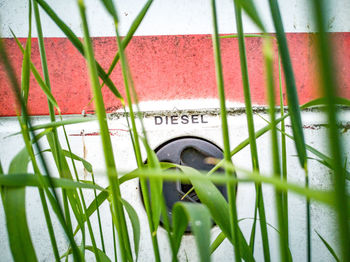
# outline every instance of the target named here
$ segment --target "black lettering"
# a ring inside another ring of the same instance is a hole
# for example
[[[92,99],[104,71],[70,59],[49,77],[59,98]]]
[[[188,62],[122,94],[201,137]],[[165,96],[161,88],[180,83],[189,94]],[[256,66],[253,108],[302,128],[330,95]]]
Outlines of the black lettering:
[[[163,122],[163,118],[160,116],[156,116],[154,117],[155,121],[155,125],[161,125]]]
[[[165,116],[166,124],[167,126],[168,124],[168,116]]]
[[[199,116],[201,117],[201,123],[209,123],[206,121],[204,121],[204,115]]]
[[[178,120],[178,116],[171,116],[171,124],[176,124],[177,126],[178,122],[177,123]]]
[[[198,120],[199,115],[193,115],[191,116],[192,120],[192,123],[196,124],[194,123],[199,123]]]
[[[184,124],[188,124],[189,122],[188,115],[182,115],[181,118],[181,123]]]

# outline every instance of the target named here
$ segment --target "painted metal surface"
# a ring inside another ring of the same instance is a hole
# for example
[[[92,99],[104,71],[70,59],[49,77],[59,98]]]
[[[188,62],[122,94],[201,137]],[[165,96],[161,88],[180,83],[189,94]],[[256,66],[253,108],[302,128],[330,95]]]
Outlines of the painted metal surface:
[[[209,98],[217,97],[211,38],[211,22],[209,1],[167,1],[155,1],[136,33],[127,50],[128,57],[137,92],[141,101]],[[89,111],[93,110],[93,103],[89,103],[92,97],[89,87],[85,61],[42,10],[42,22],[45,26],[44,33],[50,74],[53,91],[63,114],[80,114],[82,110]],[[294,0],[292,1],[279,1],[293,64],[299,96],[302,103],[319,96],[317,92],[316,66],[317,58],[313,52],[315,46],[314,29],[307,0]],[[350,82],[348,65],[350,61],[350,22],[346,15],[350,12],[350,3],[345,0],[332,0],[329,9],[329,27],[335,42],[335,52],[338,58],[337,70],[343,96],[350,98]],[[18,76],[21,72],[22,56],[8,28],[11,28],[24,44],[27,33],[27,3],[19,0],[14,1],[0,0],[1,35],[6,38],[5,43]],[[113,26],[100,2],[89,0],[87,5],[96,56],[103,68],[107,70],[117,50]],[[227,98],[232,101],[243,102],[243,97],[237,39],[222,39],[221,43]],[[246,38],[249,71],[250,75],[252,99],[255,104],[265,104],[265,96],[263,62],[260,38]],[[82,37],[76,3],[72,1],[52,1],[47,1],[62,19],[69,25],[78,36]],[[131,23],[146,1],[120,1],[119,5],[122,35],[126,33]],[[224,0],[218,6],[220,33],[231,34],[235,33],[234,11],[232,1]],[[0,69],[0,116],[11,116],[15,114],[10,88],[4,72]],[[44,94],[32,78],[29,100],[30,112],[34,115],[44,115],[48,113]],[[274,32],[267,1],[255,1],[269,32]],[[120,107],[120,102],[104,87],[104,93],[106,108],[110,113]],[[111,77],[119,90],[124,94],[123,81],[118,66]],[[33,40],[32,58],[35,65],[41,69],[37,40]],[[245,17],[245,33],[259,32],[249,19]],[[33,25],[33,36],[37,35]],[[277,52],[275,67],[277,73]]]
[[[214,65],[211,35],[179,35],[177,36],[138,36],[132,40],[127,49],[128,59],[136,88],[140,101],[213,98],[217,97],[216,79]],[[87,112],[93,110],[93,103],[89,103],[92,99],[86,67],[86,63],[81,55],[66,38],[50,38],[45,40],[47,49],[48,65],[53,93],[63,114],[80,114],[83,110]],[[314,35],[303,33],[291,33],[287,35],[300,101],[304,103],[322,95],[317,92],[319,88],[317,81],[317,58],[313,52],[316,44]],[[221,39],[224,74],[227,100],[244,103],[237,38]],[[261,105],[265,104],[264,70],[262,51],[262,39],[258,38],[247,38],[246,42],[252,99],[253,103]],[[350,98],[350,69],[348,65],[350,61],[350,33],[334,33],[332,36],[336,43],[336,52],[338,58],[337,70],[341,87],[341,95]],[[94,38],[95,53],[97,59],[106,72],[117,50],[115,38],[111,37]],[[32,115],[43,115],[48,114],[47,103],[43,92],[32,76],[29,99],[29,109]],[[0,71],[0,81],[2,85],[0,92],[0,116],[8,116],[15,115],[15,110],[10,88],[4,71]],[[5,42],[18,76],[21,74],[22,55],[13,39],[6,39]],[[107,111],[112,112],[120,107],[122,103],[104,86],[103,91]],[[124,97],[124,90],[123,81],[119,66],[118,65],[111,78]],[[32,58],[35,65],[40,69],[40,59],[37,41],[33,41]],[[278,71],[277,52],[275,52],[275,77],[278,82]],[[157,109],[156,103],[153,109]]]
[[[210,1],[196,0],[155,0],[136,34],[144,36],[155,35],[174,35],[207,34],[212,32]],[[310,13],[309,0],[281,0],[277,2],[280,7],[283,21],[286,32],[316,32]],[[0,31],[3,37],[12,37],[8,26],[20,37],[27,37],[27,2],[20,0],[0,0],[0,12],[1,22]],[[92,37],[115,36],[113,23],[99,0],[86,0],[87,12]],[[350,32],[350,23],[348,16],[350,9],[350,3],[346,0],[328,0],[329,6],[329,18],[328,27],[331,32]],[[53,0],[46,0],[48,4],[54,8],[57,13],[73,30],[79,36],[83,36],[76,1],[66,0],[57,1]],[[131,1],[115,1],[120,17],[121,34],[125,35],[134,19],[147,0],[133,0]],[[220,33],[227,34],[236,32],[233,0],[219,0],[217,6]],[[254,2],[268,32],[274,32],[274,29],[267,0],[259,0]],[[42,13],[42,21],[45,26],[44,37],[64,37],[63,33],[56,26],[46,15]],[[244,16],[244,24],[246,33],[255,33],[259,30],[248,17]],[[37,30],[33,27],[33,37]]]
[[[216,86],[212,45],[210,35],[212,31],[209,1],[195,0],[159,0],[154,3],[126,51],[143,111],[147,111],[145,121],[152,149],[170,139],[181,136],[196,136],[205,138],[220,146],[222,145]],[[85,61],[48,17],[42,12],[42,21],[45,26],[44,33],[53,93],[66,119],[74,118],[83,111],[88,114],[93,114],[93,105],[88,103],[92,98],[88,81]],[[319,96],[317,92],[316,65],[317,58],[313,54],[315,31],[307,0],[279,0],[295,72],[299,97],[302,103]],[[244,112],[237,39],[229,38],[221,41],[228,106],[232,112],[229,118],[231,145],[235,146],[248,137]],[[348,17],[350,10],[350,2],[346,0],[330,0],[329,28],[336,43],[335,51],[338,57],[338,71],[342,95],[350,99],[350,21]],[[24,44],[27,33],[27,2],[19,0],[0,0],[0,31],[18,76],[20,76],[22,57],[7,28],[12,29]],[[73,151],[91,162],[97,175],[97,182],[103,185],[107,183],[103,169],[103,157],[97,122],[66,126]],[[97,60],[107,69],[117,51],[113,25],[98,0],[87,0],[88,12]],[[27,207],[36,211],[28,214],[31,233],[40,260],[50,262],[53,258],[36,188],[27,190]],[[118,171],[123,172],[132,170],[136,166],[124,116],[111,114],[109,122],[110,132],[116,156]],[[305,200],[290,193],[290,225],[291,249],[295,261],[305,261],[305,218]],[[260,38],[247,38],[247,50],[253,102],[257,105],[265,105],[264,73]],[[123,196],[135,207],[140,218],[142,231],[140,252],[140,261],[152,261],[152,256],[148,228],[137,180],[123,185]],[[0,117],[0,159],[6,171],[11,160],[24,145],[19,137],[6,137],[19,130],[15,117]],[[306,142],[324,152],[327,146],[323,138],[327,131],[325,118],[320,111],[302,113]],[[332,244],[336,245],[336,236],[333,229],[335,215],[331,209],[312,202],[312,226]],[[238,189],[238,208],[242,229],[246,237],[250,229],[255,198],[253,185],[241,184]],[[65,0],[60,1],[48,0],[65,22],[81,37],[80,21],[75,1]],[[122,35],[126,35],[126,31],[146,0],[118,1]],[[236,32],[232,0],[222,0],[218,6],[220,34],[232,34]],[[12,97],[4,72],[0,66],[0,116],[11,116],[15,115]],[[32,78],[29,100],[30,112],[34,115],[44,115],[48,114],[45,96]],[[316,161],[310,161],[310,186],[327,189],[331,187],[331,172],[319,166]],[[11,261],[11,255],[8,243],[3,210],[0,202],[0,260]],[[258,146],[262,172],[268,174],[271,170],[268,134],[259,139]],[[185,236],[179,255],[182,261],[195,261],[196,249],[192,236]],[[313,261],[328,261],[332,258],[317,236],[313,233]],[[265,185],[264,192],[267,208],[267,216],[272,225],[277,225],[272,188]],[[290,157],[287,167],[290,171],[289,180],[304,184],[304,176],[296,158]],[[225,242],[213,255],[214,261],[232,261],[232,246]],[[266,0],[255,1],[269,32],[274,32]],[[205,122],[173,123],[166,116],[185,115],[202,115]],[[104,87],[103,91],[107,110],[113,113],[121,107],[119,101]],[[344,148],[350,148],[349,125],[349,111],[342,111]],[[250,150],[245,149],[234,157],[235,165],[250,168]],[[164,230],[160,229],[159,235],[163,261],[170,261],[170,252]],[[270,227],[271,250],[274,262],[278,260],[278,234]],[[106,239],[112,239],[108,206],[104,205],[102,210]],[[54,224],[60,250],[64,250],[69,246],[56,220]],[[111,76],[118,89],[124,94],[120,70],[118,66]],[[40,69],[40,60],[37,42],[34,38],[32,53],[33,63]],[[258,33],[257,27],[245,16],[245,33]],[[256,255],[259,261],[263,258],[260,238],[257,238]],[[49,121],[48,116],[38,116],[33,118],[35,123],[45,123]],[[292,142],[288,140],[288,156],[296,155]],[[255,115],[256,128],[266,125],[259,117]],[[107,241],[107,254],[112,257],[112,241]],[[79,171],[80,177],[88,176],[81,165]],[[220,232],[217,228],[212,231],[213,237]],[[162,123],[156,120],[156,116],[162,117]],[[92,200],[93,194],[87,192],[88,197]],[[33,26],[33,37],[37,31]],[[87,256],[88,260],[93,261],[93,257]],[[95,216],[92,224],[97,224]],[[63,133],[59,135],[63,142]],[[275,67],[277,74],[277,57]]]
[[[156,148],[164,142],[170,139],[181,136],[196,136],[204,138],[222,147],[222,141],[220,133],[220,117],[214,113],[219,111],[214,108],[210,110],[195,110],[191,112],[175,109],[167,111],[148,111],[144,120],[152,148]],[[97,121],[66,127],[70,142],[74,153],[83,157],[92,164],[96,177],[96,182],[104,186],[108,183],[104,171],[104,163]],[[305,199],[290,192],[289,199],[290,243],[294,261],[305,261],[306,254],[305,235]],[[127,125],[125,119],[119,115],[110,115],[109,120],[109,126],[118,169],[120,174],[136,168],[136,163],[133,157],[133,151],[128,132],[125,130]],[[36,189],[27,189],[27,208],[36,211],[28,213],[29,224],[36,250],[41,261],[50,261],[52,257],[50,245],[42,213],[38,194]],[[152,250],[150,243],[146,215],[142,202],[137,178],[123,185],[122,196],[134,206],[140,218],[141,224],[141,243],[139,261],[152,261]],[[0,152],[2,162],[6,171],[10,161],[23,146],[21,139],[17,136],[5,137],[19,130],[16,118],[7,117],[0,120],[0,140],[2,144]],[[324,138],[327,132],[326,123],[326,118],[321,112],[317,111],[303,112],[302,116],[307,143],[325,153],[326,144]],[[311,202],[312,228],[316,230],[328,240],[332,245],[336,245],[336,236],[333,228],[336,217],[333,210],[317,203]],[[255,192],[254,185],[242,183],[238,187],[237,202],[239,218],[243,219],[240,225],[247,238],[251,228],[254,211]],[[331,186],[332,173],[322,167],[316,160],[309,160],[310,186],[328,190]],[[229,125],[232,148],[248,137],[245,116],[238,111],[229,115]],[[292,140],[288,140],[287,145],[289,181],[304,184],[304,174],[299,165]],[[270,153],[266,151],[270,143],[269,134],[264,134],[258,141],[258,151],[262,174],[268,174],[272,171]],[[155,115],[164,117],[173,115],[203,115],[205,123],[171,124],[165,124],[157,125]],[[180,261],[196,261],[196,248],[193,236],[188,235],[184,238],[179,255]],[[265,185],[263,189],[267,218],[273,226],[277,224],[274,203],[274,192],[271,186]],[[107,204],[104,204],[101,211],[108,255],[113,256],[111,225]],[[0,252],[4,261],[11,261],[11,255],[8,245],[3,212],[0,212]],[[313,240],[313,261],[330,261],[331,257],[327,250],[318,238],[316,234],[312,234]],[[233,253],[232,246],[225,242],[213,255],[213,261],[232,261]],[[345,148],[350,149],[350,134],[348,130],[350,115],[346,109],[341,115],[340,119],[344,126],[342,137]],[[160,227],[159,236],[160,248],[164,261],[170,261],[170,251],[165,230]],[[237,167],[250,168],[250,151],[245,149],[232,158]],[[273,261],[278,261],[278,233],[272,228],[268,228]],[[57,221],[54,223],[60,250],[64,251],[68,245]],[[255,255],[260,262],[263,258],[260,238],[257,238]],[[82,165],[77,162],[80,178],[90,179],[90,175],[85,173]],[[34,117],[34,124],[41,124],[49,121],[48,116]],[[267,124],[256,114],[255,119],[256,127],[261,128]],[[93,192],[85,191],[90,202],[93,197]],[[217,227],[212,230],[213,237],[220,232]],[[44,149],[48,146],[44,139],[41,144]],[[96,216],[91,222],[97,227]],[[66,120],[79,116],[65,116]],[[238,173],[238,177],[244,177],[244,173]],[[291,128],[287,126],[287,133],[291,132]],[[59,138],[64,141],[62,131]],[[87,256],[89,262],[95,258]],[[346,155],[350,158],[350,153],[348,149]],[[143,150],[143,159],[147,155]]]

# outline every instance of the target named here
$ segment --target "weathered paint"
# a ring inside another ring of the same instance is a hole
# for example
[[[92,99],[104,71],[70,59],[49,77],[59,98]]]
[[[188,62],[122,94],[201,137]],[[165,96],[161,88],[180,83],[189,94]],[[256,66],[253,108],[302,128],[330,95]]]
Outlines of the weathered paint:
[[[155,0],[136,34],[140,36],[161,35],[177,35],[208,34],[212,32],[211,8],[209,0],[159,0]],[[310,0],[280,0],[279,4],[285,31],[290,33],[315,32],[315,28],[311,14]],[[26,37],[28,29],[27,21],[28,3],[22,0],[0,0],[0,15],[1,19],[0,30],[3,37],[12,37],[10,32],[9,27],[15,32],[18,37]],[[112,19],[99,0],[85,0],[91,36],[95,37],[114,36],[115,32]],[[350,10],[350,4],[348,0],[328,0],[328,28],[330,32],[349,32],[350,24],[348,17]],[[64,22],[68,24],[79,37],[83,37],[77,2],[69,0],[46,0]],[[147,0],[134,0],[132,1],[115,1],[119,14],[121,35],[125,35],[129,29],[132,22]],[[225,34],[236,33],[234,9],[232,0],[221,0],[217,2],[218,21],[220,33]],[[268,32],[275,32],[269,8],[268,0],[254,1],[258,12]],[[45,37],[64,37],[64,35],[45,13],[41,11],[41,20],[45,27],[43,32]],[[248,17],[243,15],[245,33],[258,33],[258,29]],[[36,36],[36,28],[33,26],[33,36]]]
[[[212,31],[210,6],[209,1],[195,0],[175,0],[154,1],[127,50],[129,60],[137,92],[141,101],[184,99],[213,98],[217,97],[212,46],[210,35]],[[85,62],[82,57],[69,42],[58,28],[42,10],[41,15],[48,58],[49,68],[53,92],[63,113],[74,114],[93,111],[93,103],[89,104],[92,97],[89,86]],[[292,59],[300,101],[305,102],[318,96],[316,74],[318,70],[315,66],[317,59],[313,54],[315,43],[314,34],[315,30],[310,13],[310,8],[306,0],[279,1]],[[350,97],[349,63],[350,59],[350,20],[346,17],[350,11],[350,2],[345,0],[332,0],[328,10],[328,28],[336,42],[335,50],[338,57],[338,69],[342,93],[345,97]],[[22,58],[9,29],[10,27],[18,37],[26,38],[28,29],[27,20],[28,3],[20,0],[0,0],[1,35],[6,38],[5,43],[18,76],[20,77]],[[94,38],[96,58],[106,71],[117,50],[113,24],[108,14],[99,1],[86,1],[91,34]],[[237,39],[223,39],[221,42],[227,98],[232,101],[243,102],[243,97]],[[265,96],[263,62],[261,51],[261,38],[247,38],[248,65],[250,74],[252,99],[255,104],[265,104]],[[81,26],[76,3],[72,1],[59,1],[49,0],[48,2],[63,21],[69,25],[78,36],[82,36]],[[120,15],[121,34],[125,35],[134,19],[146,1],[142,0],[122,1],[117,2]],[[218,6],[220,34],[231,34],[236,33],[233,2],[229,0],[222,0]],[[11,92],[3,70],[0,70],[0,116],[10,116],[15,114]],[[35,115],[44,115],[48,113],[45,96],[33,79],[30,91],[30,112]],[[274,32],[267,0],[262,0],[255,3],[268,32]],[[104,87],[105,104],[107,111],[112,112],[120,107],[120,102]],[[112,75],[112,79],[123,95],[123,83],[119,67]],[[35,65],[41,69],[37,41],[33,40],[32,58]],[[250,19],[244,16],[245,33],[260,33]],[[33,36],[36,37],[36,29],[33,25]]]
[[[155,148],[166,141],[178,136],[200,136],[222,146],[212,46],[210,36],[212,30],[209,1],[197,0],[164,0],[155,2],[127,49],[128,57],[142,109],[145,113],[145,125],[149,135],[151,148]],[[51,81],[53,92],[63,113],[89,115],[94,113],[93,106],[88,104],[91,98],[85,61],[48,17],[41,12]],[[313,54],[315,29],[306,0],[279,1],[295,72],[299,96],[301,103],[317,96],[316,58]],[[243,102],[237,40],[232,38],[221,40],[226,89],[228,99],[231,146],[235,146],[248,137]],[[337,46],[338,65],[337,69],[343,96],[350,97],[349,63],[350,59],[350,21],[348,17],[350,10],[350,2],[346,0],[330,0],[328,25]],[[97,177],[97,183],[107,185],[104,169],[104,162],[98,124],[92,122],[66,127],[73,152],[91,162]],[[9,31],[10,26],[23,44],[27,35],[27,2],[19,0],[0,0],[0,31],[3,36],[18,77],[20,73],[22,57]],[[98,0],[87,0],[88,14],[97,59],[106,70],[116,51],[113,24]],[[52,260],[52,253],[37,190],[27,188],[28,219],[33,241],[40,260]],[[119,172],[129,171],[136,167],[133,151],[124,114],[116,113],[109,116],[109,127]],[[295,261],[305,261],[306,254],[305,233],[305,199],[290,193],[289,197],[290,217],[290,247]],[[264,73],[260,38],[247,38],[247,50],[253,102],[257,105],[265,105]],[[138,180],[123,184],[122,196],[135,207],[141,222],[141,243],[139,261],[150,261],[153,257],[146,216],[140,195]],[[6,137],[20,130],[15,117],[0,117],[0,160],[6,172],[11,160],[24,146],[22,140],[16,136]],[[306,142],[327,154],[325,138],[327,123],[323,113],[316,111],[302,113]],[[327,207],[311,202],[312,227],[336,247],[337,237],[333,228],[335,221],[335,213]],[[239,184],[237,202],[239,218],[248,218],[240,223],[246,238],[250,232],[255,198],[253,185]],[[82,36],[76,2],[67,0],[60,1],[46,0],[78,36]],[[125,35],[131,23],[146,0],[118,1],[121,24],[121,34]],[[232,34],[236,32],[232,0],[222,0],[218,6],[220,34]],[[309,160],[310,186],[329,190],[332,184],[331,172],[319,165],[317,161]],[[206,120],[201,123],[178,125],[155,125],[154,115],[163,116],[203,114]],[[14,115],[12,96],[4,72],[0,68],[0,116]],[[31,113],[35,115],[48,114],[46,98],[32,78],[29,102]],[[289,140],[287,145],[289,181],[304,184],[304,174],[298,163],[293,143]],[[261,171],[265,174],[271,173],[270,152],[265,151],[271,143],[267,134],[258,139],[258,146]],[[1,260],[11,261],[12,256],[8,244],[3,211],[0,203],[0,248]],[[181,261],[196,260],[196,249],[193,235],[184,237],[179,256]],[[111,227],[108,207],[105,203],[101,211],[108,255],[113,258]],[[318,237],[312,233],[313,261],[330,261],[331,256]],[[273,225],[277,224],[274,205],[274,195],[271,187],[263,186],[268,221]],[[213,261],[232,261],[233,249],[226,241],[213,255]],[[269,33],[274,31],[266,0],[255,1]],[[107,110],[112,113],[121,108],[118,100],[104,87],[103,91]],[[350,148],[348,127],[349,111],[343,110],[340,118],[344,127],[342,135],[344,148]],[[164,261],[170,260],[170,252],[165,231],[159,228],[160,247]],[[246,148],[233,158],[235,165],[250,168],[250,153]],[[58,222],[54,219],[55,233],[61,253],[69,248]],[[272,258],[278,261],[278,233],[269,227]],[[120,69],[117,67],[111,78],[124,95]],[[34,64],[41,69],[37,42],[34,38],[32,54]],[[248,18],[244,17],[245,33],[260,33]],[[258,261],[263,259],[261,240],[257,237],[255,254]],[[49,122],[48,116],[37,116],[32,120],[37,124]],[[267,124],[255,115],[256,129]],[[82,177],[87,174],[78,162],[78,173]],[[258,106],[255,111],[264,115],[264,108]],[[86,192],[87,200],[93,199],[93,193]],[[213,237],[220,232],[215,227],[212,232]],[[87,261],[93,261],[94,257],[87,253]],[[48,147],[47,143],[42,140],[43,149]],[[77,116],[65,115],[66,120]],[[64,136],[60,133],[60,138],[64,144]],[[97,225],[96,216],[91,223]],[[33,26],[33,37],[37,31]],[[291,132],[288,121],[287,132]],[[350,157],[347,149],[346,160]]]
[[[140,101],[212,98],[217,98],[216,80],[211,39],[211,35],[184,35],[180,36],[138,36],[132,40],[127,49],[128,59],[136,88]],[[86,63],[81,55],[66,38],[47,38],[46,42],[48,62],[53,93],[63,114],[80,114],[83,110],[87,112],[93,110],[93,103],[88,104],[92,98],[86,68]],[[316,79],[318,70],[315,65],[318,59],[313,52],[315,45],[315,35],[302,33],[291,33],[287,35],[300,101],[304,103],[321,95],[317,91],[319,87]],[[244,102],[237,39],[221,39],[222,57],[227,99],[236,102]],[[262,105],[266,104],[264,78],[264,71],[262,51],[262,39],[258,38],[246,38],[251,94],[253,103]],[[350,61],[350,33],[333,33],[332,37],[336,43],[336,53],[338,57],[338,74],[341,87],[341,95],[350,98],[350,69],[348,65]],[[94,38],[95,52],[97,60],[107,72],[117,50],[114,37]],[[32,77],[29,99],[29,110],[32,115],[44,115],[49,113],[44,93]],[[0,115],[5,116],[15,115],[15,110],[10,88],[5,72],[0,70],[0,81],[2,85],[0,91]],[[4,40],[18,77],[21,72],[22,56],[13,38]],[[121,107],[120,101],[104,86],[103,90],[106,110],[112,112]],[[112,80],[124,96],[123,81],[119,65],[112,74]],[[40,69],[40,58],[37,43],[34,39],[32,53],[33,63]],[[278,78],[277,52],[276,52],[275,73]]]

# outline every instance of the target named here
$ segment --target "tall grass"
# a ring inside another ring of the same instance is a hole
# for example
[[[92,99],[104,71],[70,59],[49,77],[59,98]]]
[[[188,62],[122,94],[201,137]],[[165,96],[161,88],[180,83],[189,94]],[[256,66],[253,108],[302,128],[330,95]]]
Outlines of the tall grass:
[[[37,187],[54,256],[52,260],[61,261],[70,257],[75,261],[85,261],[86,251],[92,252],[96,261],[117,261],[118,255],[122,261],[135,261],[139,259],[141,229],[139,217],[133,206],[123,198],[120,187],[126,181],[139,179],[146,213],[153,254],[150,260],[161,261],[162,251],[159,246],[158,235],[160,224],[165,228],[173,261],[177,261],[182,239],[189,224],[198,249],[199,261],[210,261],[212,253],[227,239],[232,246],[235,261],[254,261],[257,248],[255,244],[257,222],[260,226],[264,261],[271,261],[271,247],[268,234],[270,225],[262,188],[265,184],[273,186],[275,192],[280,261],[291,261],[294,254],[290,251],[288,213],[288,192],[294,192],[307,200],[307,209],[304,216],[307,224],[306,235],[307,260],[311,262],[311,231],[310,201],[320,202],[334,209],[338,217],[336,228],[339,233],[340,251],[326,241],[327,237],[317,234],[335,260],[350,261],[350,246],[347,182],[350,173],[343,166],[344,156],[337,120],[337,105],[350,106],[350,101],[338,97],[336,75],[332,66],[334,61],[325,24],[327,6],[325,1],[312,1],[313,16],[319,32],[317,41],[320,60],[318,64],[321,72],[320,87],[325,96],[302,105],[299,104],[293,69],[279,8],[276,0],[270,0],[269,5],[276,35],[268,34],[252,0],[233,0],[238,38],[241,72],[249,137],[232,149],[229,134],[229,119],[226,107],[225,87],[221,53],[216,0],[210,0],[213,31],[212,39],[219,101],[224,159],[214,159],[215,165],[211,171],[205,173],[186,166],[159,162],[149,143],[125,50],[152,4],[152,0],[147,1],[123,39],[120,35],[118,9],[112,0],[101,0],[114,24],[118,49],[107,73],[95,58],[84,0],[77,0],[84,37],[82,43],[45,0],[29,0],[28,35],[24,48],[13,33],[23,58],[21,80],[17,79],[2,40],[0,38],[0,61],[6,73],[16,99],[17,116],[20,127],[20,134],[26,146],[11,160],[9,170],[4,170],[0,164],[0,191],[5,214],[9,243],[14,261],[38,261],[28,224],[25,191],[28,186]],[[44,11],[62,31],[77,50],[85,57],[97,118],[87,119],[63,120],[59,107],[52,93],[40,15]],[[255,130],[248,69],[245,36],[243,29],[242,11],[246,13],[263,33],[249,37],[261,37],[264,47],[267,101],[270,119],[265,127]],[[110,136],[105,106],[101,90],[105,84],[119,100],[128,114],[127,121],[134,154],[138,168],[120,177],[118,173]],[[93,120],[98,121],[108,184],[105,189],[95,183],[92,165],[73,152],[64,126]],[[330,157],[305,143],[300,111],[315,106],[325,106],[329,124]],[[236,206],[236,186],[242,183],[254,184],[256,195],[252,227],[247,241],[242,232]],[[171,220],[162,195],[163,181],[178,181],[191,183],[201,203],[178,202],[173,207]],[[30,72],[47,98],[50,117],[50,123],[34,126],[28,112],[28,95],[30,91]],[[334,186],[331,190],[310,189],[308,182],[307,151],[318,157],[321,164],[333,170]],[[306,173],[306,185],[299,185],[288,182],[286,137],[293,141],[301,167]],[[265,149],[272,152],[272,170],[270,176],[260,172],[257,139],[267,132],[271,134],[271,144]],[[41,61],[43,78],[32,62],[31,53],[32,11],[35,17]],[[233,164],[232,157],[247,146],[250,147],[252,170],[245,170]],[[105,237],[106,230],[100,217],[100,205],[109,202],[112,221],[112,240]],[[61,250],[58,246],[51,216],[57,218],[69,242],[68,250]],[[119,60],[126,93],[125,99],[117,88],[121,83],[114,83],[109,77]],[[280,57],[285,78],[288,110],[284,110],[282,84],[282,70],[278,60],[278,72],[274,71],[275,56]],[[92,182],[80,180],[76,165],[77,160],[92,174]],[[59,177],[52,177],[48,161],[43,157],[43,153],[52,155]],[[276,75],[279,79],[280,118],[276,118]],[[215,223],[221,232],[211,244],[211,220]],[[58,127],[63,127],[67,151],[61,144],[58,134]],[[217,188],[219,184],[226,185],[228,195],[227,201]],[[107,257],[107,242],[113,242],[114,257]],[[293,134],[286,134],[285,121],[288,117],[291,121]],[[87,203],[86,192],[81,189],[94,190],[93,199]],[[142,160],[142,145],[147,153],[147,164]],[[98,219],[98,228],[90,219],[96,212]],[[41,142],[46,137],[49,146],[44,149]],[[225,177],[216,172],[220,168],[225,170]],[[273,41],[277,42],[278,52],[273,50]],[[33,173],[28,171],[29,162],[33,167]],[[236,177],[238,172],[244,174],[243,178]],[[126,226],[129,218],[132,231]]]

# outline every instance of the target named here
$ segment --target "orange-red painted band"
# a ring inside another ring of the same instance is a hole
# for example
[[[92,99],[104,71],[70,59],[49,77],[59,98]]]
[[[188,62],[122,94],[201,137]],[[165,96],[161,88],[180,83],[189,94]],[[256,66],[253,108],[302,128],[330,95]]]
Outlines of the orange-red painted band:
[[[140,101],[184,99],[217,98],[216,80],[212,46],[212,41],[210,35],[182,35],[178,36],[135,36],[127,48],[127,55],[134,82]],[[62,112],[66,114],[79,114],[83,111],[93,110],[93,105],[88,105],[92,97],[87,74],[86,63],[81,55],[66,38],[46,38],[45,41],[52,91]],[[306,102],[321,95],[317,93],[318,88],[317,75],[317,58],[315,54],[316,39],[314,34],[300,33],[288,33],[287,37],[295,74],[300,103]],[[226,38],[221,40],[221,50],[225,84],[227,97],[230,101],[244,102],[242,87],[237,38]],[[262,53],[262,38],[255,37],[246,39],[246,44],[252,101],[256,104],[265,105],[264,63]],[[350,33],[331,33],[335,43],[335,52],[337,56],[337,67],[338,77],[342,95],[350,99]],[[115,37],[98,37],[93,39],[96,57],[103,68],[107,70],[117,50]],[[9,83],[4,69],[0,67],[0,116],[10,116],[15,115],[14,101]],[[45,95],[32,76],[30,84],[29,110],[32,115],[42,115],[49,114]],[[21,73],[22,55],[18,47],[13,39],[3,39],[19,80]],[[103,92],[107,110],[112,111],[120,107],[120,103],[105,86]],[[125,94],[119,65],[110,77],[123,95]],[[33,38],[32,49],[32,61],[41,73],[41,67],[37,41]],[[275,69],[277,82],[278,67],[276,58]],[[26,39],[19,39],[23,44]]]

